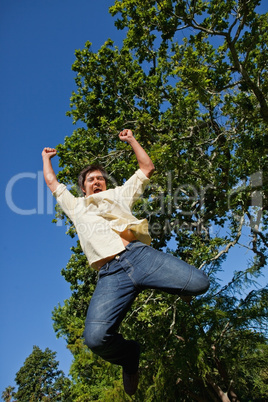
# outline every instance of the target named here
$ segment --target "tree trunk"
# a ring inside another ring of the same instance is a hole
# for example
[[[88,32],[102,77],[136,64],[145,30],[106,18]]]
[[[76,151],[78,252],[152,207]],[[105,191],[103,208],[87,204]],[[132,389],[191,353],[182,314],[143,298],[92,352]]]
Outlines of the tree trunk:
[[[217,385],[209,375],[207,375],[207,380],[210,386],[212,386],[213,390],[215,391],[217,395],[220,399],[220,401],[225,402],[231,402],[227,394],[223,392],[221,388]]]

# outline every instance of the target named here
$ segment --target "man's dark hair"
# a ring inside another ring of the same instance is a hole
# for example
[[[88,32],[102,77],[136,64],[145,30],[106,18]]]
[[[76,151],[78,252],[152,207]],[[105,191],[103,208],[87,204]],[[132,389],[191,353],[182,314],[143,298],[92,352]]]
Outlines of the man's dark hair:
[[[102,166],[98,165],[90,165],[86,167],[80,172],[80,173],[78,177],[78,183],[79,187],[83,190],[84,188],[84,184],[87,174],[92,172],[95,171],[100,171],[102,174],[105,180],[107,186],[108,175],[106,171]]]

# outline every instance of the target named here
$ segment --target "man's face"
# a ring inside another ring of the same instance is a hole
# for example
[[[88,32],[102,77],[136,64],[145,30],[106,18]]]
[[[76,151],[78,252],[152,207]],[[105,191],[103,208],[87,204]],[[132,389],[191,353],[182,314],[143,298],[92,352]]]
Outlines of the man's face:
[[[84,188],[85,196],[88,196],[106,190],[106,183],[102,173],[98,170],[94,171],[87,174],[84,182]]]

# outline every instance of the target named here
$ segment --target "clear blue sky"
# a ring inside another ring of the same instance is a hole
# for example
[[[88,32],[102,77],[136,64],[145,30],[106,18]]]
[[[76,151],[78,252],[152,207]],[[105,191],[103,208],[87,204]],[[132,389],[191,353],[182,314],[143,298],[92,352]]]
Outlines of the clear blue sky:
[[[75,89],[74,74],[71,70],[75,49],[83,48],[86,41],[92,41],[95,52],[111,36],[118,45],[123,34],[115,29],[113,19],[108,12],[108,7],[113,4],[113,0],[99,0],[95,1],[81,0],[2,0],[1,5],[0,23],[1,73],[0,119],[2,152],[1,163],[1,211],[2,219],[1,242],[1,320],[0,343],[1,350],[0,385],[0,396],[6,386],[12,385],[16,373],[32,350],[34,344],[43,349],[47,347],[57,352],[57,358],[60,362],[60,367],[67,375],[72,356],[65,347],[65,340],[57,340],[52,327],[51,312],[57,304],[70,296],[69,285],[60,274],[60,270],[66,265],[71,254],[70,248],[73,243],[65,233],[65,226],[59,227],[52,223],[53,216],[50,212],[50,201],[46,201],[47,191],[44,186],[44,195],[37,197],[38,189],[42,192],[43,179],[40,181],[42,166],[41,151],[46,146],[53,147],[64,141],[64,137],[71,135],[74,128],[71,118],[64,116],[69,107],[71,92]],[[8,186],[9,202],[5,201],[5,191]],[[21,210],[28,210],[31,215],[21,215]],[[57,171],[58,157],[53,162]]]
[[[70,68],[75,59],[74,53],[75,49],[82,48],[87,40],[91,41],[96,52],[109,36],[119,45],[123,34],[115,29],[113,19],[108,12],[108,7],[113,4],[113,0],[55,0],[2,0],[0,22],[1,73],[0,120],[2,153],[1,158],[1,210],[2,216],[1,245],[1,325],[0,338],[1,356],[0,379],[0,394],[9,385],[14,385],[15,375],[31,352],[34,344],[44,350],[47,346],[56,353],[62,369],[67,375],[72,357],[66,348],[64,339],[56,339],[52,326],[51,313],[54,307],[70,296],[69,285],[60,274],[60,270],[66,266],[71,254],[72,239],[65,235],[65,227],[52,224],[54,210],[51,211],[51,198],[47,199],[47,191],[42,178],[42,168],[41,151],[46,146],[53,147],[64,141],[64,137],[71,135],[74,128],[71,118],[65,116],[72,90],[75,90],[74,75]],[[53,161],[56,172],[58,160],[57,156]],[[261,12],[267,12],[265,4]],[[6,190],[8,199],[4,199]]]

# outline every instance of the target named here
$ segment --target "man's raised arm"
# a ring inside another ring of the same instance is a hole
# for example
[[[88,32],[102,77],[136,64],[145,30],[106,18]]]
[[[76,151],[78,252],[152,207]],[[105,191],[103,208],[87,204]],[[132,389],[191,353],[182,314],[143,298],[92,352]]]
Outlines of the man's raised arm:
[[[149,178],[150,178],[153,173],[155,169],[155,168],[152,161],[149,156],[134,137],[132,131],[128,129],[124,129],[119,135],[120,140],[123,141],[127,142],[132,148],[136,156],[139,166],[139,167],[145,175]]]
[[[52,166],[51,159],[55,156],[57,152],[56,149],[47,147],[42,151],[43,165],[43,172],[45,181],[50,190],[53,192],[55,191],[59,184]]]

